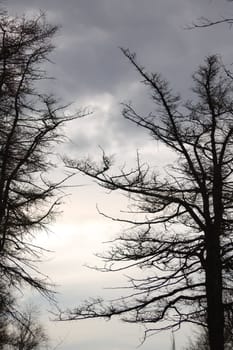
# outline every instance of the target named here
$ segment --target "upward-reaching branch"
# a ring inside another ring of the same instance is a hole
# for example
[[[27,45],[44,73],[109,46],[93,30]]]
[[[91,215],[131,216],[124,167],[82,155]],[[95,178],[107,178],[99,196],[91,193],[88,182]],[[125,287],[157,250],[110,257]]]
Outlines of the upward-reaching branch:
[[[57,166],[51,158],[55,145],[63,140],[62,126],[71,121],[84,115],[83,111],[72,115],[65,112],[65,107],[59,105],[54,97],[38,90],[38,81],[46,78],[46,72],[42,69],[45,62],[49,60],[49,55],[53,48],[52,39],[57,30],[57,26],[53,26],[47,23],[45,16],[41,14],[37,17],[29,19],[25,17],[14,18],[5,14],[0,16],[0,111],[1,115],[0,124],[0,274],[2,282],[17,287],[24,283],[28,284],[47,296],[51,296],[51,287],[47,282],[47,278],[40,274],[36,264],[41,258],[43,250],[32,244],[33,237],[40,229],[45,229],[57,212],[61,197],[65,194],[61,192],[66,176],[56,182],[49,179],[49,173]]]
[[[151,323],[150,330],[174,328],[178,327],[185,321],[204,325],[209,328],[210,350],[224,350],[224,314],[230,307],[228,296],[233,292],[231,283],[233,238],[232,196],[232,178],[233,172],[232,159],[233,135],[232,131],[233,115],[233,81],[217,56],[209,56],[193,76],[194,85],[193,90],[195,96],[193,101],[183,102],[179,96],[173,94],[167,82],[157,74],[150,74],[137,63],[136,56],[128,50],[121,50],[143,79],[143,84],[150,89],[151,96],[156,106],[155,112],[145,116],[139,115],[130,104],[124,105],[123,113],[124,117],[149,131],[153,138],[171,150],[177,157],[175,163],[169,166],[166,177],[161,176],[142,164],[137,156],[137,168],[126,171],[124,167],[115,175],[111,170],[112,160],[104,152],[100,166],[90,160],[78,161],[67,160],[67,166],[93,178],[102,186],[111,190],[118,190],[128,194],[138,210],[139,219],[119,218],[121,222],[133,224],[133,229],[119,235],[113,243],[113,247],[103,256],[104,262],[103,270],[113,271],[138,267],[145,273],[142,278],[130,277],[128,281],[127,294],[108,303],[100,299],[92,299],[74,310],[70,310],[60,318],[78,319],[119,315],[127,322]]]

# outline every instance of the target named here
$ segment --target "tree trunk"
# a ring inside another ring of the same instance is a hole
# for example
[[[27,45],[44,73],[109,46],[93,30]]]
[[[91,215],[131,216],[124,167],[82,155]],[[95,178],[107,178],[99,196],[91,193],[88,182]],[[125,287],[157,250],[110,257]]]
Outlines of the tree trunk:
[[[221,263],[220,248],[219,231],[215,229],[209,231],[206,236],[206,249],[207,253],[206,260],[206,283],[207,305],[207,321],[209,336],[210,350],[224,350],[224,311],[222,299],[222,272]]]

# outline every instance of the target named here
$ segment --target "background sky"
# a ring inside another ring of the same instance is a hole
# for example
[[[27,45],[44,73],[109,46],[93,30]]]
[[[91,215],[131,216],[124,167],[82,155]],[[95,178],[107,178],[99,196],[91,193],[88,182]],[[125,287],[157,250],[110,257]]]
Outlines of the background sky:
[[[224,16],[233,18],[233,3],[223,0],[63,0],[10,0],[2,2],[12,15],[25,13],[29,15],[37,14],[40,10],[45,11],[50,22],[62,25],[54,41],[56,48],[52,56],[54,64],[48,66],[48,74],[55,77],[57,81],[48,81],[46,87],[65,103],[72,102],[74,110],[79,108],[86,107],[93,111],[93,115],[77,121],[65,131],[71,140],[61,150],[77,158],[89,155],[97,158],[101,155],[100,146],[108,152],[116,154],[116,163],[132,163],[137,148],[153,166],[159,167],[170,160],[168,152],[158,144],[153,144],[149,135],[122,118],[120,102],[131,100],[139,111],[148,112],[153,108],[149,99],[149,94],[140,83],[140,78],[120,51],[119,47],[129,48],[137,53],[139,61],[149,70],[162,73],[171,83],[172,87],[186,98],[191,96],[191,75],[208,54],[221,54],[225,64],[230,65],[233,61],[233,32],[226,24],[206,29],[187,30],[186,27],[203,16],[213,19],[218,19]],[[110,239],[121,229],[120,225],[105,219],[97,213],[96,204],[108,214],[119,216],[120,209],[128,203],[117,193],[113,197],[79,174],[74,181],[79,187],[69,190],[70,195],[63,206],[64,212],[52,226],[50,235],[41,234],[37,239],[44,247],[53,251],[40,268],[57,286],[59,303],[65,307],[78,305],[85,297],[102,295],[111,296],[112,291],[103,288],[118,284],[123,279],[119,275],[103,274],[87,269],[84,264],[98,264],[93,254],[104,250],[102,242]],[[51,315],[45,310],[51,308],[38,296],[30,291],[26,295],[25,300],[38,304],[42,311],[41,317],[52,339],[52,345],[65,350],[99,350],[127,350],[136,349],[143,334],[143,328],[123,324],[117,320],[109,321],[91,321],[60,323],[50,322]],[[150,337],[142,346],[143,350],[170,349],[171,339],[169,332]],[[187,339],[187,330],[183,329],[176,334],[177,350],[181,349]]]

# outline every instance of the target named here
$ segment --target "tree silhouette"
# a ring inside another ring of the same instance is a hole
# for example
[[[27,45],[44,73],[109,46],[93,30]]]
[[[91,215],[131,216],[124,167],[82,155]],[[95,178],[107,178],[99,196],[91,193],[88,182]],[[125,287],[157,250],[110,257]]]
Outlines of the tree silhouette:
[[[15,300],[12,296],[12,294],[7,286],[0,282],[0,350],[5,349],[7,344],[9,344],[10,340],[9,327],[13,318],[14,313]]]
[[[12,329],[9,333],[9,341],[8,345],[10,349],[15,350],[29,350],[44,349],[42,348],[48,349],[48,337],[43,326],[39,323],[37,315],[38,313],[37,309],[31,306],[26,308],[23,312],[20,313],[18,318],[13,320],[13,325]]]
[[[167,82],[159,74],[149,73],[138,63],[135,55],[128,50],[122,49],[124,54],[139,74],[150,93],[155,106],[155,111],[146,116],[138,114],[130,103],[124,105],[123,116],[137,125],[148,130],[153,139],[164,145],[176,156],[176,160],[161,173],[154,171],[152,166],[142,163],[138,155],[137,168],[128,170],[123,166],[117,174],[111,169],[112,158],[104,153],[100,164],[87,160],[66,160],[67,166],[78,170],[94,179],[102,186],[112,191],[118,190],[127,194],[132,202],[132,220],[123,217],[118,220],[133,225],[133,229],[121,233],[113,243],[112,247],[103,257],[105,262],[104,271],[125,270],[137,267],[144,273],[143,277],[129,277],[128,286],[122,290],[126,293],[121,297],[108,302],[100,298],[87,300],[83,305],[60,315],[61,319],[80,319],[102,317],[121,316],[124,321],[134,323],[141,323],[147,326],[145,335],[156,330],[175,329],[185,322],[208,326],[210,350],[224,350],[224,313],[232,309],[232,296],[233,206],[232,201],[233,147],[233,80],[217,56],[209,56],[193,76],[193,100],[183,101],[179,95],[173,93]],[[134,219],[137,211],[139,219]]]
[[[53,48],[52,39],[58,28],[47,23],[45,16],[41,14],[34,18],[19,17],[13,18],[6,13],[1,15],[0,22],[0,111],[1,115],[0,124],[0,279],[6,285],[21,288],[21,284],[25,283],[40,291],[43,295],[49,296],[51,286],[47,282],[46,278],[40,274],[36,264],[40,261],[43,250],[39,247],[33,244],[33,238],[39,231],[47,228],[58,208],[63,194],[61,190],[65,180],[65,176],[56,181],[51,179],[50,173],[56,168],[54,146],[65,139],[61,128],[66,123],[82,115],[81,111],[73,116],[65,112],[64,107],[59,105],[53,96],[42,92],[42,85],[38,84],[47,77],[44,67]]]
[[[198,327],[197,330],[194,329],[192,336],[188,344],[184,349],[185,350],[209,350],[210,348],[209,344],[208,329],[207,327]],[[225,350],[229,350],[233,348],[233,317],[232,310],[228,309],[226,313],[225,311],[224,318],[225,322],[224,327],[225,327],[224,332],[224,348]],[[231,299],[230,297],[229,300]]]
[[[48,348],[49,339],[46,333],[45,329],[39,321],[39,311],[35,306],[29,305],[23,308],[18,305],[16,296],[14,298],[14,289],[0,282],[0,350],[32,350]]]

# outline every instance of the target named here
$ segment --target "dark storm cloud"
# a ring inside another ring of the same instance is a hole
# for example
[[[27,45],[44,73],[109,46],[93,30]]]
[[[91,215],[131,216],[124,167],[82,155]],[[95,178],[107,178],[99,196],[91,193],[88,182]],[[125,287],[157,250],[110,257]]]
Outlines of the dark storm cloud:
[[[11,13],[37,13],[40,9],[46,12],[50,21],[61,25],[61,29],[56,38],[56,49],[52,57],[55,64],[49,67],[49,74],[56,77],[57,81],[48,82],[47,87],[65,102],[77,102],[78,106],[92,105],[96,118],[87,128],[78,127],[73,136],[77,142],[72,145],[87,150],[99,144],[104,147],[114,143],[122,146],[125,139],[141,139],[142,132],[138,128],[134,128],[120,117],[120,102],[131,100],[135,102],[140,111],[149,112],[151,105],[148,101],[148,92],[140,90],[137,83],[140,79],[120,51],[119,46],[128,47],[133,51],[137,52],[140,62],[151,70],[163,73],[167,79],[171,81],[175,90],[189,96],[188,89],[191,85],[190,78],[191,74],[207,54],[221,52],[228,63],[231,62],[232,55],[231,42],[232,32],[223,26],[207,30],[187,30],[183,28],[201,16],[216,18],[229,12],[233,5],[226,1],[220,1],[186,0],[89,0],[10,0],[6,3]],[[112,96],[112,101],[104,112],[99,104],[110,103],[103,100],[107,95]]]
[[[133,71],[126,62],[119,50],[119,46],[128,47],[137,52],[143,63],[152,69],[170,72],[191,66],[192,62],[203,49],[211,45],[212,38],[207,43],[206,33],[184,31],[183,27],[202,15],[212,15],[214,9],[220,11],[216,3],[200,0],[196,2],[180,0],[175,1],[165,0],[149,0],[145,1],[135,0],[118,1],[114,0],[70,0],[66,1],[54,0],[18,1],[9,0],[7,4],[12,12],[35,12],[41,9],[47,11],[48,16],[54,21],[61,24],[62,28],[57,38],[57,49],[54,55],[55,66],[51,68],[58,81],[59,90],[61,94],[71,100],[79,98],[86,94],[92,95],[102,91],[116,94],[117,88],[119,84],[127,83],[131,80],[136,78]]]
[[[190,31],[185,31],[183,27],[202,15],[208,15],[213,16],[214,12],[220,13],[219,5],[215,2],[199,0],[194,2],[190,0],[148,0],[144,1],[136,0],[126,0],[122,1],[110,0],[69,0],[65,1],[57,0],[10,0],[6,3],[12,13],[37,12],[41,9],[46,11],[49,18],[60,24],[62,28],[56,40],[57,48],[53,56],[56,66],[49,68],[58,80],[55,88],[61,96],[69,100],[75,100],[87,95],[91,96],[103,92],[110,93],[121,100],[127,97],[127,85],[133,80],[137,78],[133,71],[120,52],[119,46],[127,47],[137,52],[143,64],[147,65],[151,69],[166,72],[168,76],[176,81],[178,86],[183,85],[181,72],[190,71],[197,58],[210,51],[210,47],[215,47],[216,35],[210,35],[210,32]],[[118,89],[119,85],[123,86],[123,94]],[[221,46],[224,46],[224,42],[220,42]],[[224,15],[225,9],[221,8]]]

